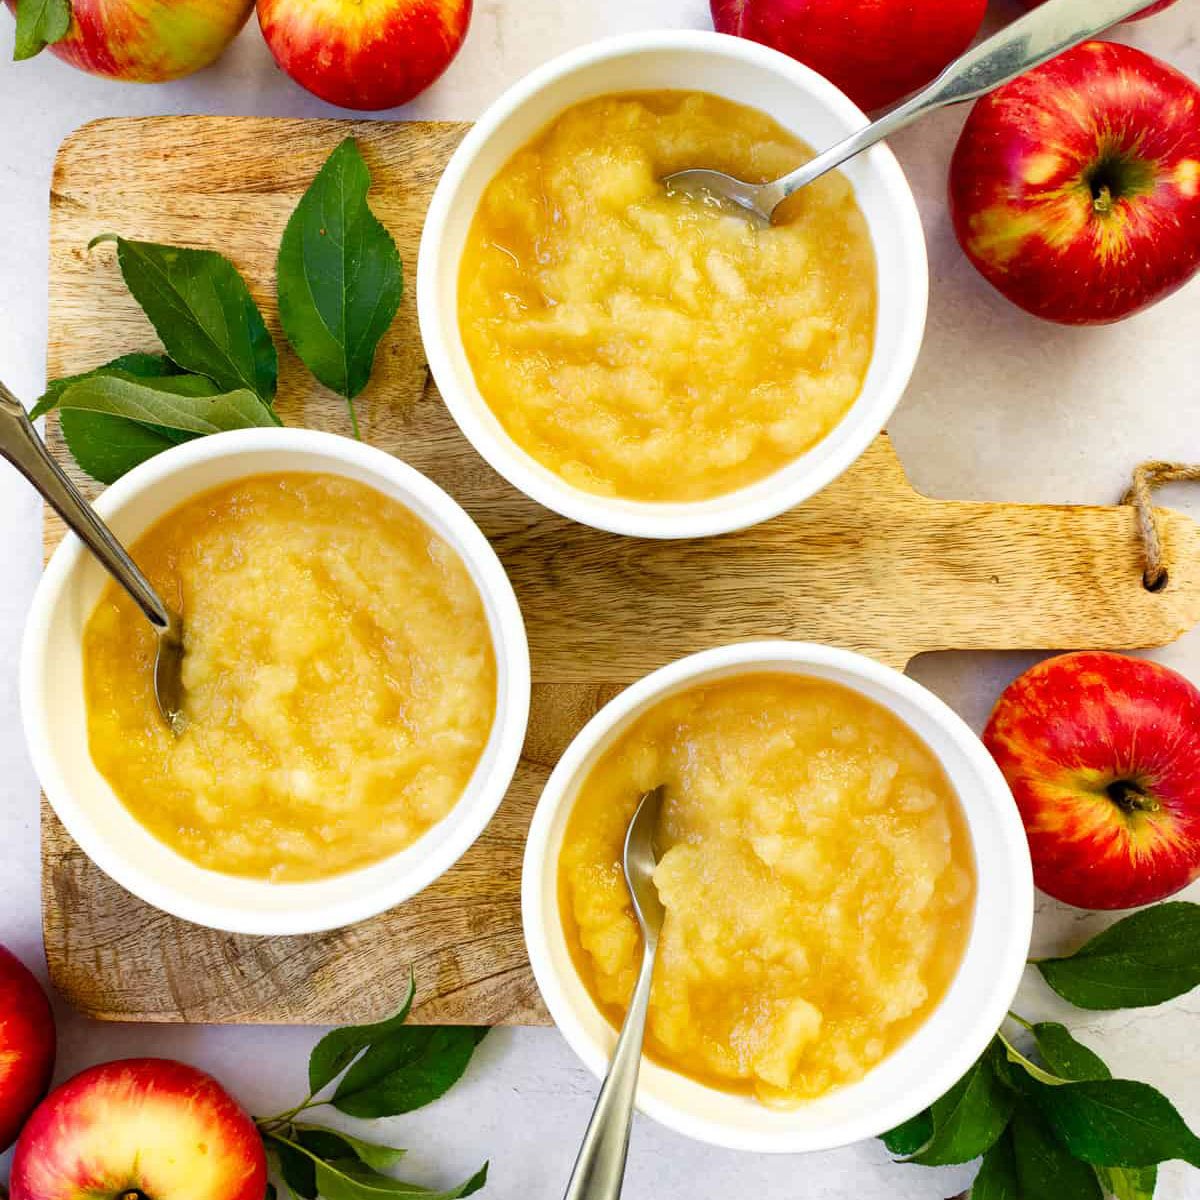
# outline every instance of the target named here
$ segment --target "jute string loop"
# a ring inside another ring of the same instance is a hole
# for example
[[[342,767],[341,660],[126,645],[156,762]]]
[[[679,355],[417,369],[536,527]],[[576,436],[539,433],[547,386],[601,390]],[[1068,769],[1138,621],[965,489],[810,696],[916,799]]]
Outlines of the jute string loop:
[[[1121,503],[1132,505],[1136,510],[1139,529],[1143,545],[1144,566],[1143,581],[1149,591],[1159,591],[1167,584],[1168,576],[1159,525],[1153,504],[1153,492],[1155,488],[1174,482],[1200,482],[1200,466],[1160,461],[1148,461],[1135,468],[1131,485],[1122,498]]]

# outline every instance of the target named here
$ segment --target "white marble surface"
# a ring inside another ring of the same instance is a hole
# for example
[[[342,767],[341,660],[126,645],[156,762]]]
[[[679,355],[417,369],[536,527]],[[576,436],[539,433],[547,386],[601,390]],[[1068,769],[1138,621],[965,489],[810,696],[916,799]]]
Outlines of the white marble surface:
[[[947,162],[963,113],[943,114],[897,139],[896,148],[920,199],[930,245],[934,287],[929,335],[916,378],[891,429],[917,486],[943,497],[1060,502],[1112,502],[1136,461],[1150,457],[1200,459],[1199,282],[1148,314],[1110,330],[1072,331],[1036,323],[991,294],[964,261],[950,235],[943,199]],[[47,190],[55,147],[73,127],[105,115],[192,112],[325,116],[331,111],[276,72],[253,22],[217,67],[174,85],[141,87],[99,82],[44,56],[26,64],[10,64],[12,24],[0,18],[0,374],[16,391],[33,398],[42,385],[45,341]],[[494,1169],[487,1195],[506,1200],[559,1196],[596,1088],[553,1030],[503,1030],[488,1037],[463,1084],[433,1109],[392,1122],[395,1141],[412,1148],[412,1172],[428,1182],[447,1182],[490,1157]],[[734,1197],[935,1200],[956,1193],[971,1173],[964,1168],[933,1171],[891,1165],[878,1142],[802,1159],[745,1156],[695,1145],[642,1119],[635,1132],[626,1195],[632,1200]],[[39,567],[39,506],[9,470],[0,467],[0,889],[0,940],[43,971],[38,909],[37,788],[20,739],[16,698],[16,649]],[[706,0],[480,0],[465,50],[440,83],[399,117],[472,118],[515,78],[554,54],[605,34],[658,26],[708,26]],[[100,1026],[61,1010],[60,1078],[89,1063],[133,1053],[177,1056],[212,1070],[255,1112],[275,1112],[302,1094],[303,1063],[316,1031],[305,1029]],[[1147,1079],[1169,1093],[1194,1127],[1200,1128],[1200,993],[1157,1010],[1068,1019],[1121,1073]],[[962,655],[921,659],[912,671],[980,727],[998,690],[1035,655]],[[1133,31],[1128,38],[1200,78],[1200,0],[1182,0],[1178,7]],[[1066,946],[1101,922],[1042,902],[1036,937],[1038,947]],[[1175,1164],[1164,1171],[1160,1200],[1200,1199],[1200,1174]],[[1200,680],[1200,632],[1154,655]],[[1030,1017],[1065,1011],[1036,980],[1029,979],[1018,1004]],[[1178,489],[1169,501],[1200,518],[1200,489]],[[993,23],[1012,17],[1016,0],[993,0]]]

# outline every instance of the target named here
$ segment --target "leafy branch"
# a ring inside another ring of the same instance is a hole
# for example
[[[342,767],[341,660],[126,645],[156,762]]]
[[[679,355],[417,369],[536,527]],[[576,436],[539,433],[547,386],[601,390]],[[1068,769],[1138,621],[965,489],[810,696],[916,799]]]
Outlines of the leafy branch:
[[[361,1138],[337,1129],[296,1120],[300,1115],[326,1105],[348,1115],[368,1119],[393,1116],[422,1107],[444,1094],[463,1074],[473,1052],[488,1030],[483,1027],[423,1027],[406,1025],[416,990],[411,973],[406,998],[396,1014],[378,1023],[334,1029],[319,1041],[308,1058],[309,1093],[300,1103],[274,1116],[256,1119],[256,1125],[291,1197],[305,1200],[402,1200],[419,1197],[423,1200],[448,1200],[468,1196],[482,1188],[487,1179],[487,1164],[456,1188],[437,1193],[387,1174],[403,1157],[405,1150]]]
[[[1152,1200],[1159,1164],[1176,1158],[1200,1168],[1200,1141],[1168,1099],[1146,1083],[1114,1078],[1105,1061],[1058,1022],[1032,1022],[1012,1012],[1008,1017],[1034,1043],[1027,1054],[1001,1029],[981,1057],[942,1099],[881,1138],[890,1151],[910,1163],[934,1166],[982,1159],[969,1200],[1102,1200]],[[1159,1004],[1200,986],[1200,904],[1172,902],[1134,913],[1091,940],[1072,955],[1032,961],[1058,995],[1083,1009],[1104,1010]]]
[[[128,353],[88,372],[52,381],[31,412],[34,418],[59,409],[64,440],[80,467],[99,482],[111,483],[145,460],[181,442],[215,432],[281,424],[273,406],[278,382],[278,353],[262,315],[242,275],[230,260],[215,251],[133,240],[106,232],[92,239],[89,248],[112,242],[123,280],[158,335],[165,354]],[[277,260],[278,299],[283,330],[301,360],[321,382],[346,397],[354,436],[360,436],[354,401],[370,379],[378,343],[397,313],[404,283],[397,246],[366,203],[371,176],[352,138],[336,147],[298,204],[284,232]],[[21,13],[50,39],[47,23],[65,0],[20,0],[18,31],[20,47]]]

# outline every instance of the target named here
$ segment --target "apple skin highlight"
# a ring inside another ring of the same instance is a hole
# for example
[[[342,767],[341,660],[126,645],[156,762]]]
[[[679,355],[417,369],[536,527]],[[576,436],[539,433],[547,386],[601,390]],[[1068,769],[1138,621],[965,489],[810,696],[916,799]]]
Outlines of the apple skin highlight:
[[[1027,831],[1037,887],[1059,900],[1081,908],[1109,910],[1136,907],[1163,900],[1200,876],[1200,691],[1180,674],[1153,662],[1105,652],[1078,652],[1049,659],[1019,677],[1002,694],[982,737],[1010,785]]]
[[[252,1118],[207,1074],[187,1065],[164,1059],[136,1057],[87,1068],[53,1091],[34,1112],[18,1140],[10,1180],[10,1200],[114,1200],[133,1191],[151,1200],[263,1200],[267,1179],[265,1150]]]
[[[1130,46],[1088,41],[979,100],[969,116],[952,159],[949,185],[951,214],[959,244],[983,277],[1014,304],[1041,318],[1073,326],[1118,322],[1156,303],[1186,284],[1200,269],[1200,87],[1176,69]]]
[[[72,20],[65,38],[47,47],[52,54],[80,70],[126,82],[160,82],[176,79],[202,69],[217,59],[241,29],[253,7],[253,0],[71,0]],[[15,14],[16,0],[6,0]]]
[[[27,1117],[49,1087],[56,1054],[56,1028],[50,1004],[40,984],[24,964],[4,947],[0,945],[0,1152],[6,1150],[16,1139]]]
[[[263,35],[279,67],[301,86],[331,104],[354,110],[380,110],[404,104],[433,83],[446,70],[465,38],[473,10],[470,0],[258,0],[257,13]]]
[[[744,37],[782,51],[828,78],[865,111],[887,106],[929,81],[969,47],[983,22],[988,0],[710,0],[711,16],[718,32]]]

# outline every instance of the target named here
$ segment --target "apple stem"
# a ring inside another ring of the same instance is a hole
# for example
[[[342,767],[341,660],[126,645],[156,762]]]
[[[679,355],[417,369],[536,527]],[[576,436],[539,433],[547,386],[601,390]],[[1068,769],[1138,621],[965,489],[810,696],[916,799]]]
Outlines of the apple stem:
[[[311,1093],[308,1098],[300,1104],[290,1109],[270,1117],[256,1117],[255,1122],[261,1132],[270,1133],[278,1128],[289,1126],[293,1122],[295,1117],[312,1108],[319,1107],[329,1102],[315,1100]]]
[[[1113,209],[1113,198],[1111,190],[1107,185],[1102,185],[1093,197],[1093,201],[1094,211],[1100,215],[1107,215],[1111,213]]]
[[[1121,811],[1129,815],[1141,812],[1148,813],[1157,812],[1160,807],[1159,802],[1147,794],[1138,784],[1128,780],[1116,780],[1107,786],[1105,790],[1108,797]]]

